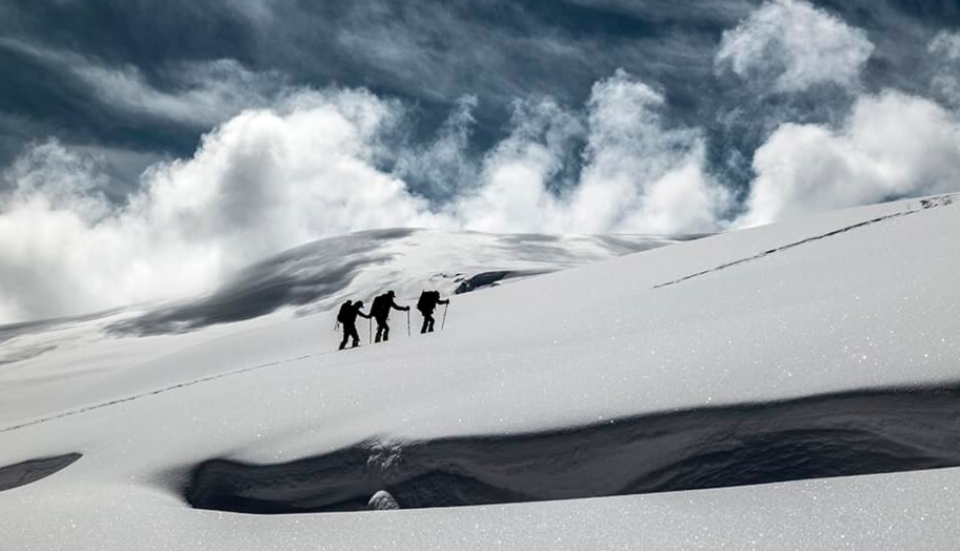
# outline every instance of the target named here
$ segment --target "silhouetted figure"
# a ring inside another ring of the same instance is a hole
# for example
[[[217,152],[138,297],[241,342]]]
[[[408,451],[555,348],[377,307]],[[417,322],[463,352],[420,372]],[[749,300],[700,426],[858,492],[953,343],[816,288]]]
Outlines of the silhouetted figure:
[[[352,338],[353,342],[351,348],[358,347],[360,338],[356,325],[357,317],[360,316],[368,319],[372,316],[366,314],[361,311],[363,307],[363,301],[352,302],[348,301],[342,305],[338,314],[337,320],[343,327],[343,338],[339,346],[340,351],[345,348],[348,340]]]
[[[395,303],[395,292],[391,290],[386,293],[375,298],[371,308],[371,314],[377,322],[377,330],[375,342],[388,341],[390,329],[388,323],[389,315],[391,308],[401,311],[408,311],[411,309],[407,306],[400,306]]]
[[[423,324],[421,330],[421,334],[433,332],[435,323],[433,314],[438,304],[449,304],[450,300],[441,300],[439,291],[423,291],[417,303],[417,308],[423,316]]]

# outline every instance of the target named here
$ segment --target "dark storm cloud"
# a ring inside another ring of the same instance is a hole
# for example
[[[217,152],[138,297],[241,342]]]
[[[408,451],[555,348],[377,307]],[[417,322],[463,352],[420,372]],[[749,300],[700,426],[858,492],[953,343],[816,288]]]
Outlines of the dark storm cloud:
[[[917,79],[917,73],[926,67],[926,46],[936,33],[943,30],[955,30],[960,28],[960,4],[954,0],[882,0],[878,1],[862,0],[847,1],[835,0],[818,0],[818,4],[828,9],[868,32],[871,40],[877,48],[867,66],[864,77],[868,84],[875,87],[892,86],[910,92],[922,92],[927,83],[924,79]]]
[[[106,152],[113,171],[127,187],[135,185],[135,176],[158,157],[168,155],[187,156],[195,147],[199,134],[209,129],[186,123],[170,124],[142,114],[117,111],[112,98],[104,97],[101,90],[78,76],[76,70],[91,67],[138,73],[146,88],[175,93],[182,85],[182,74],[176,70],[185,63],[222,59],[244,59],[253,45],[253,28],[244,13],[211,4],[179,1],[90,2],[45,0],[35,1],[2,0],[0,6],[0,71],[6,84],[0,88],[0,166],[6,163],[27,144],[56,136],[67,143],[98,148]]]
[[[195,84],[181,69],[228,58],[251,72],[282,74],[295,84],[359,86],[407,100],[416,106],[417,139],[434,131],[464,94],[477,96],[475,148],[482,149],[500,137],[514,99],[548,94],[569,105],[584,101],[594,83],[621,66],[642,79],[662,83],[677,105],[688,107],[697,104],[697,83],[710,74],[712,49],[722,29],[749,12],[750,3],[698,2],[697,16],[684,16],[668,3],[496,2],[388,2],[365,0],[350,2],[193,2],[179,1],[83,2],[46,0],[38,2],[6,1],[1,8],[0,65],[6,80],[16,84],[0,90],[0,141],[0,153],[8,160],[25,138],[41,139],[54,134],[69,143],[184,156],[191,152],[210,117],[197,116],[197,124],[189,124],[188,115],[173,121],[159,119],[155,113],[125,111],[88,80],[112,72],[141,86],[132,92],[176,95]],[[97,68],[102,72],[85,79],[77,75],[77,65]]]
[[[567,105],[579,105],[588,95],[593,84],[621,67],[642,80],[662,84],[677,105],[695,105],[698,85],[712,70],[712,51],[723,28],[749,12],[749,4],[737,3],[723,10],[706,10],[703,16],[686,21],[665,16],[654,7],[643,11],[614,5],[592,5],[570,2],[381,2],[366,0],[352,3],[325,18],[303,17],[297,41],[314,45],[313,51],[335,52],[339,60],[326,65],[348,70],[336,78],[344,81],[419,99],[425,120],[438,124],[453,103],[464,94],[477,95],[481,143],[497,139],[514,99],[548,95]],[[301,70],[312,71],[315,65],[298,57]],[[278,41],[276,46],[290,53],[289,41]],[[283,24],[290,18],[278,17],[273,25]],[[355,82],[350,75],[362,76]]]
[[[107,74],[118,75],[131,94],[178,96],[187,103],[203,79],[225,78],[208,64],[228,59],[237,62],[227,80],[256,91],[262,80],[286,79],[294,85],[366,87],[375,92],[409,100],[415,111],[415,142],[433,133],[465,94],[478,98],[471,147],[480,152],[501,137],[514,99],[548,95],[567,105],[580,105],[594,83],[621,68],[666,92],[669,119],[679,124],[704,126],[718,133],[712,153],[719,167],[730,149],[746,155],[761,136],[737,140],[716,123],[726,93],[733,104],[744,99],[713,79],[713,55],[723,31],[734,26],[761,3],[755,0],[637,1],[614,0],[437,2],[364,0],[333,2],[286,0],[239,2],[207,2],[140,0],[125,2],[50,0],[5,0],[1,6],[0,67],[8,85],[0,89],[0,162],[7,161],[28,141],[56,135],[66,142],[134,152],[143,155],[189,155],[201,133],[217,120],[216,114],[186,111],[168,119],[146,109],[133,111],[89,82],[98,77],[109,87]],[[914,76],[934,30],[958,25],[956,2],[824,1],[818,4],[868,30],[878,49],[867,70],[866,84],[876,87],[893,83],[909,92],[924,84]],[[815,112],[823,103],[811,97],[790,108],[795,113]],[[75,71],[77,63],[101,70],[85,79]],[[762,108],[782,112],[784,105],[775,102]],[[238,100],[256,104],[257,92]]]
[[[170,60],[228,58],[244,59],[250,57],[254,28],[250,10],[242,8],[243,4],[256,5],[256,2],[195,2],[187,0],[129,0],[121,2],[99,0],[89,1],[67,0],[6,0],[0,10],[4,23],[4,36],[41,38],[47,46],[87,54],[115,64],[130,63],[147,70]]]

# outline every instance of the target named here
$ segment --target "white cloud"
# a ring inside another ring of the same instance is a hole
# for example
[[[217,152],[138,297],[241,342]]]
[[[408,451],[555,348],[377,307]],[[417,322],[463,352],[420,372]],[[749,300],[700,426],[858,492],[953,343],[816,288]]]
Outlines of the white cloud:
[[[711,228],[726,195],[702,170],[704,142],[699,131],[666,129],[658,114],[664,98],[622,71],[595,86],[585,111],[564,109],[551,99],[517,103],[511,133],[484,158],[467,195],[437,208],[411,193],[405,181],[381,169],[381,160],[395,154],[385,140],[396,134],[396,125],[404,122],[405,106],[360,90],[303,91],[288,95],[273,109],[246,110],[205,136],[193,158],[154,165],[141,176],[141,189],[121,208],[102,197],[103,175],[97,156],[53,142],[34,147],[3,175],[16,189],[0,198],[0,299],[0,320],[7,321],[70,314],[205,291],[239,268],[264,257],[320,237],[369,228],[425,226],[500,231],[580,233],[704,231]],[[473,100],[464,101],[422,162],[446,170],[463,154]],[[572,191],[557,193],[555,180],[563,174],[575,179],[581,163],[585,163]],[[577,144],[589,144],[581,161]]]
[[[487,231],[533,231],[559,233],[672,233],[714,231],[718,217],[728,206],[728,193],[704,172],[705,142],[698,130],[665,128],[659,112],[665,102],[662,95],[620,70],[613,77],[594,84],[585,118],[563,109],[551,101],[518,105],[513,133],[488,156],[484,164],[483,184],[479,192],[461,201],[456,218],[472,229]],[[586,138],[587,144],[577,185],[559,195],[550,190],[550,182],[570,163],[580,163],[575,154],[575,141]]]
[[[142,189],[125,208],[117,209],[95,194],[99,177],[92,162],[51,141],[27,153],[6,176],[18,187],[0,203],[0,297],[5,321],[78,313],[134,302],[198,292],[210,288],[231,272],[258,259],[321,236],[380,226],[428,226],[442,223],[419,200],[407,194],[403,182],[373,168],[378,146],[377,135],[395,114],[396,107],[365,92],[307,92],[291,98],[275,110],[246,111],[206,136],[193,158],[154,166],[143,176]]]
[[[563,206],[559,198],[549,190],[549,182],[564,169],[564,163],[573,161],[570,154],[575,141],[584,130],[578,114],[564,109],[548,98],[534,102],[519,102],[515,105],[511,133],[488,154],[483,163],[480,187],[459,200],[455,216],[464,221],[466,226],[479,231],[506,232],[536,231],[559,234],[564,231],[562,216]]]
[[[109,214],[109,207],[98,189],[106,183],[96,159],[69,151],[54,141],[36,147],[22,156],[5,172],[4,177],[16,185],[13,191],[0,197],[0,318],[0,322],[58,315],[61,307],[86,294],[81,282],[88,274],[60,270],[61,265],[44,262],[44,258],[51,254],[74,258],[84,253],[82,243],[75,242],[72,247],[62,248],[62,239],[67,236],[79,237]]]
[[[737,226],[752,226],[829,210],[873,203],[892,198],[956,191],[960,186],[960,125],[955,115],[930,100],[889,91],[876,96],[864,96],[859,99],[845,125],[836,131],[823,126],[788,124],[781,126],[755,154],[753,166],[757,174],[747,203],[748,213],[737,222]]]
[[[725,33],[715,60],[718,69],[729,69],[762,94],[800,92],[825,83],[847,88],[850,104],[829,117],[830,123],[816,124],[781,123],[790,118],[780,118],[763,145],[754,152],[753,167],[756,174],[742,216],[728,223],[733,227],[753,226],[829,210],[862,205],[896,198],[953,191],[960,187],[960,130],[956,116],[936,101],[889,90],[873,95],[864,94],[859,86],[861,73],[874,48],[865,33],[803,0],[772,0],[763,4],[737,27]],[[960,34],[941,33],[928,46],[933,63],[940,68],[932,83],[944,102],[960,101]],[[826,94],[817,101],[820,107],[833,100]]]
[[[263,107],[278,92],[281,82],[276,75],[266,75],[250,72],[234,60],[217,60],[181,64],[168,72],[176,75],[178,89],[166,91],[153,87],[135,66],[116,68],[88,62],[74,66],[71,70],[106,103],[118,110],[201,128],[208,128],[247,108]]]
[[[107,185],[107,177],[103,174],[100,156],[82,154],[65,148],[55,141],[33,147],[16,160],[4,175],[16,185],[14,192],[8,196],[0,196],[0,213],[17,205],[34,201],[42,201],[52,209],[61,210],[71,209],[83,220],[94,222],[106,214],[105,201],[101,191]]]
[[[728,196],[725,189],[715,183],[705,172],[705,140],[700,129],[666,129],[659,113],[665,101],[662,95],[619,70],[614,77],[595,84],[588,106],[590,131],[581,182],[574,195],[572,225],[593,232],[677,233],[711,231],[715,229],[717,216],[727,208]]]
[[[802,0],[772,0],[765,3],[734,29],[724,33],[715,61],[718,69],[728,68],[742,78],[768,83],[775,92],[785,93],[802,91],[817,85],[833,84],[849,88],[858,88],[862,68],[873,52],[874,46],[862,30],[850,27],[844,21]]]
[[[378,227],[445,227],[500,232],[591,233],[678,233],[712,231],[728,225],[743,226],[894,197],[954,190],[960,181],[960,141],[956,116],[931,101],[894,92],[860,98],[845,123],[838,127],[789,124],[780,126],[754,156],[755,179],[743,218],[724,223],[732,199],[706,170],[706,141],[701,129],[671,127],[663,120],[663,94],[621,71],[596,83],[583,109],[567,109],[551,99],[518,101],[507,137],[493,147],[476,167],[458,175],[472,126],[473,98],[464,98],[433,142],[424,148],[398,152],[393,138],[404,131],[408,113],[406,106],[362,90],[285,91],[271,108],[245,110],[206,135],[192,158],[155,164],[142,175],[140,188],[122,208],[104,198],[104,160],[94,150],[66,147],[53,141],[32,148],[0,175],[15,187],[0,197],[0,322],[82,313],[142,301],[175,297],[208,290],[241,267],[274,253],[325,236]],[[451,201],[434,205],[412,193],[402,174],[385,172],[386,160],[400,157],[454,189]]]

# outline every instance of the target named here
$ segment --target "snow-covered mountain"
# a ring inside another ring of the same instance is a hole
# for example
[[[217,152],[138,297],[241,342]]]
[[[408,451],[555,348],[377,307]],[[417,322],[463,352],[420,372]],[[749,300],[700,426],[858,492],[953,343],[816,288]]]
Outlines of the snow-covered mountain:
[[[83,320],[3,329],[21,353],[0,366],[0,540],[11,549],[743,549],[953,549],[960,533],[954,514],[960,506],[960,245],[960,200],[945,196],[850,210],[672,245],[453,297],[445,331],[409,338],[402,330],[392,342],[338,353],[330,308],[346,294],[374,293],[389,285],[410,301],[427,282],[449,293],[475,275],[492,272],[530,274],[554,270],[564,250],[589,248],[596,259],[645,243],[595,240],[554,243],[532,235],[487,258],[471,240],[503,240],[477,234],[366,234],[339,254],[315,244],[254,267],[208,298]],[[372,497],[375,505],[401,511],[329,514],[366,508]]]

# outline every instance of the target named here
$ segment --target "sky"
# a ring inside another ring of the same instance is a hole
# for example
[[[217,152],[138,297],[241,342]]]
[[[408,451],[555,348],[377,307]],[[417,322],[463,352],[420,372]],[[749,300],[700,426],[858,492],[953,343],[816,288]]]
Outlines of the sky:
[[[690,0],[411,1],[193,0],[0,0],[0,324],[67,315],[208,291],[254,261],[322,237],[378,227],[433,227],[497,232],[678,234],[723,231],[892,199],[960,190],[960,4],[944,0]]]

